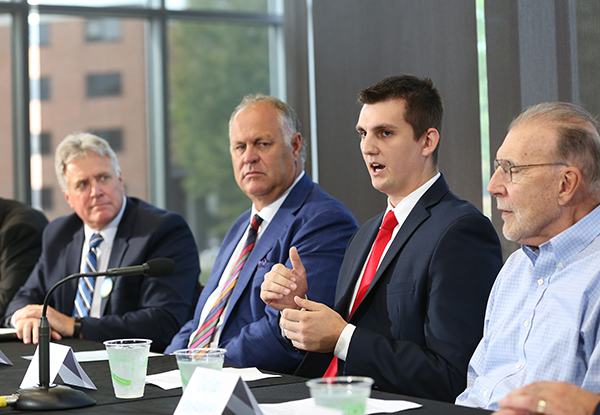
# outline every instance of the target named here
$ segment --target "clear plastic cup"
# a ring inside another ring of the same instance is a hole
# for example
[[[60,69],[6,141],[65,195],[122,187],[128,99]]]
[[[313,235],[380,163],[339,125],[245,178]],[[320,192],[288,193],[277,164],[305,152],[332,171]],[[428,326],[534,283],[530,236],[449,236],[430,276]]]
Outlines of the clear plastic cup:
[[[367,400],[370,396],[373,379],[367,377],[347,376],[339,376],[341,377],[322,378],[310,380],[306,383],[310,390],[311,395],[317,405],[341,410],[347,415],[364,415],[366,408]]]
[[[142,397],[144,393],[145,381],[146,376],[149,350],[152,340],[144,339],[120,339],[118,340],[110,340],[104,342],[108,356],[111,375],[114,391],[116,397],[126,399]]]
[[[177,359],[177,362],[181,377],[183,389],[184,391],[197,366],[216,370],[221,370],[223,366],[226,349],[220,348],[198,348],[196,349],[184,349],[175,351],[174,353]]]

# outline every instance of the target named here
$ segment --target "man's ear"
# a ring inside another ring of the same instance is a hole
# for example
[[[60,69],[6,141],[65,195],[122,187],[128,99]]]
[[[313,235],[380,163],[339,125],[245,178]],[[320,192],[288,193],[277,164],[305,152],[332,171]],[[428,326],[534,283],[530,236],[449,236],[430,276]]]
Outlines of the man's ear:
[[[300,132],[296,132],[293,136],[291,140],[291,144],[294,154],[299,156],[303,144],[303,140],[302,136]]]
[[[434,128],[430,128],[424,133],[423,143],[422,156],[426,157],[432,154],[437,147],[439,143],[440,136],[438,130]]]
[[[582,182],[582,177],[581,172],[577,167],[570,166],[563,169],[559,182],[558,202],[560,206],[564,206],[568,204],[574,197],[576,193]]]

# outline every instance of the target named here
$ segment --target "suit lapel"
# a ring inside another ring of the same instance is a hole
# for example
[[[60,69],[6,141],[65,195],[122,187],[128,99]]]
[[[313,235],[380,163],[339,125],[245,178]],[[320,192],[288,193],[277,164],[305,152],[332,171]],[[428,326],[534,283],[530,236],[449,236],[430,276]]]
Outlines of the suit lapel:
[[[64,277],[74,274],[80,273],[82,250],[84,239],[83,223],[74,233],[72,239],[68,244],[66,248],[66,254],[64,257]],[[73,279],[73,280],[65,284],[64,291],[65,289],[65,298],[72,298],[72,304],[73,308],[78,284],[78,279]],[[48,290],[51,287],[47,287]]]
[[[338,280],[339,284],[336,291],[336,300],[334,309],[343,316],[347,317],[350,302],[354,293],[355,287],[375,239],[382,221],[383,213],[377,217],[372,219],[360,229],[361,235],[356,234],[357,244],[354,245],[358,248],[351,250],[347,250],[346,255],[354,258],[350,270],[347,272],[352,278],[342,278]]]
[[[413,208],[396,235],[379,266],[375,275],[363,300],[367,298],[375,288],[382,276],[387,270],[392,262],[422,223],[430,217],[429,208],[433,205],[438,203],[449,190],[448,186],[445,181],[442,174],[439,179],[434,183],[420,199]],[[376,234],[381,223],[382,217],[377,223]],[[366,259],[366,257],[360,264],[359,274]],[[369,251],[373,241],[368,247]],[[356,310],[360,309],[362,302]],[[372,241],[376,238],[374,235]],[[354,289],[355,284],[351,286]]]
[[[288,228],[293,221],[293,218],[304,203],[309,193],[314,185],[308,176],[305,174],[288,195],[286,199],[275,215],[273,219],[259,239],[249,256],[245,265],[238,276],[238,280],[230,298],[225,317],[224,328],[229,316],[248,285],[252,280],[257,269],[280,236],[286,233]],[[249,225],[249,217],[243,230],[245,231]]]
[[[123,258],[129,246],[129,240],[132,234],[137,208],[134,202],[130,198],[126,198],[126,207],[118,226],[117,232],[114,239],[107,268],[108,269],[121,267],[122,265]],[[101,299],[101,306],[100,315],[103,316],[106,308],[110,299],[110,295],[109,295]]]
[[[207,297],[217,288],[220,281],[232,255],[240,240],[246,237],[247,230],[250,223],[250,218],[251,210],[249,210],[243,214],[243,218],[240,218],[240,224],[230,237],[223,241],[223,245],[211,272],[211,276],[203,290],[203,294],[206,292]]]

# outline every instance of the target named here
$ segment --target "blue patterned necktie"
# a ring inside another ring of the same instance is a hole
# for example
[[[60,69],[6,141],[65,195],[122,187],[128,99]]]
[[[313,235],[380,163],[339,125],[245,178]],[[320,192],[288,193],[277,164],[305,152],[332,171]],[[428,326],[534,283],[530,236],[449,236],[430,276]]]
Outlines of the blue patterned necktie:
[[[77,293],[75,301],[75,307],[73,313],[73,317],[87,317],[90,311],[95,284],[95,278],[85,277],[81,277],[79,280]],[[98,247],[103,240],[102,236],[98,233],[94,233],[91,237],[89,245],[89,251],[86,257],[85,270],[86,273],[90,273],[97,272]]]

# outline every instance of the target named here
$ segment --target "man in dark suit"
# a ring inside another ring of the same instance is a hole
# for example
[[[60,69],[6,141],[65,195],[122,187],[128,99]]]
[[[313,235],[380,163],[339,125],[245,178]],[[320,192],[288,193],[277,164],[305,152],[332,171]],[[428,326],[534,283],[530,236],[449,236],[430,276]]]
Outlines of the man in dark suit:
[[[437,167],[437,156],[443,112],[441,97],[429,79],[405,75],[385,79],[361,92],[358,100],[363,104],[357,125],[362,153],[374,187],[388,195],[388,206],[385,212],[365,223],[351,239],[339,274],[334,310],[322,304],[303,291],[302,255],[293,259],[294,268],[277,266],[266,276],[261,295],[263,300],[282,311],[281,324],[285,335],[296,348],[309,351],[296,373],[308,377],[343,375],[360,375],[373,377],[377,389],[438,400],[452,401],[464,389],[468,361],[482,334],[485,304],[494,279],[502,264],[499,240],[490,222],[475,207],[453,195]]]
[[[142,264],[153,258],[171,258],[175,264],[174,272],[170,276],[152,277],[139,275],[119,278],[76,279],[60,287],[51,297],[48,318],[53,339],[72,336],[98,341],[116,338],[135,337],[153,339],[152,350],[162,351],[188,317],[199,288],[199,261],[197,249],[189,227],[179,215],[155,207],[138,199],[126,197],[116,155],[105,140],[90,134],[75,134],[64,139],[56,150],[55,164],[57,176],[67,202],[76,213],[55,220],[48,225],[44,233],[41,257],[26,283],[17,293],[9,305],[4,320],[16,328],[18,337],[26,343],[37,343],[39,319],[44,298],[50,288],[67,275]]]
[[[226,348],[225,362],[233,364],[289,373],[294,372],[302,357],[289,342],[280,336],[277,311],[265,305],[260,298],[260,288],[265,274],[276,263],[290,263],[288,257],[292,245],[304,257],[310,297],[327,304],[333,304],[336,279],[348,240],[357,227],[354,217],[341,203],[324,192],[317,184],[313,183],[303,170],[303,142],[296,113],[291,107],[275,98],[262,95],[246,96],[230,118],[230,148],[235,178],[239,186],[253,202],[252,208],[241,215],[226,235],[208,281],[200,297],[193,320],[189,321],[174,338],[166,353],[189,347],[216,346]],[[253,247],[243,264],[232,267],[247,241],[246,234],[255,214],[261,218]],[[236,268],[240,271],[229,298],[221,299],[226,295],[229,280]],[[213,310],[221,303],[223,307],[219,313]],[[213,328],[207,325],[213,318]]]
[[[40,255],[42,240],[42,233],[48,222],[43,213],[17,201],[0,198],[0,315],[4,315],[9,302],[20,287],[25,283]]]

